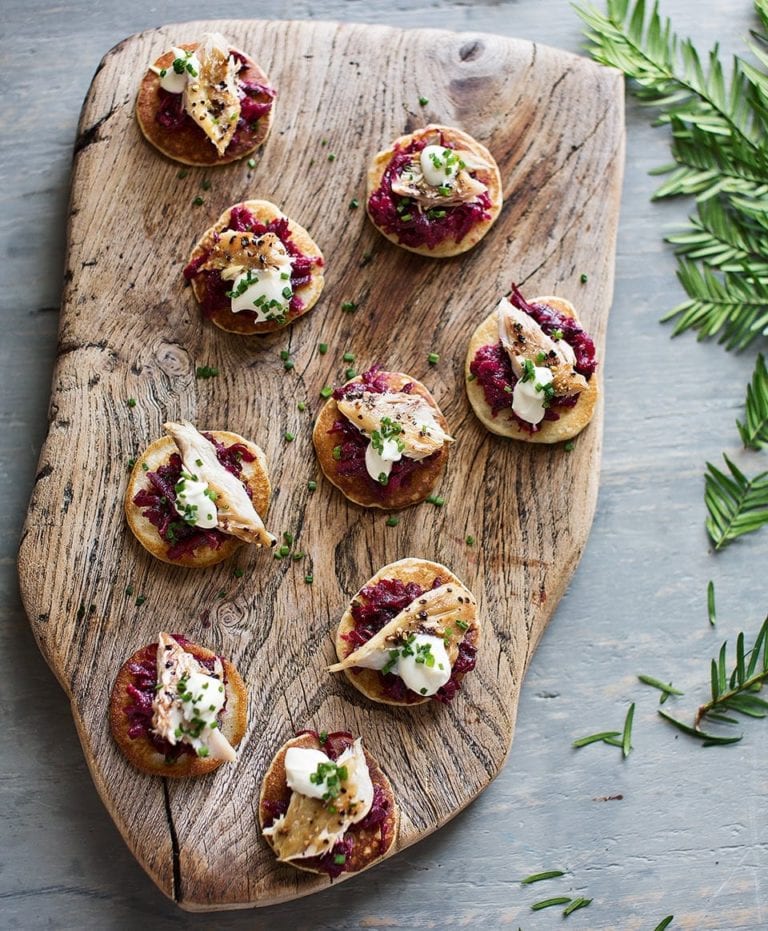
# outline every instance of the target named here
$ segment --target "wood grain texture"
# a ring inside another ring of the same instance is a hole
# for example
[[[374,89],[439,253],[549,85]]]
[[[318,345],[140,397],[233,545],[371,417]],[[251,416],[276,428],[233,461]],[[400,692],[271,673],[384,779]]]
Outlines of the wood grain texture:
[[[571,295],[601,351],[610,301],[623,152],[622,86],[618,75],[552,49],[498,37],[315,23],[218,22],[213,25],[255,56],[280,90],[272,136],[252,172],[242,163],[178,179],[178,166],[159,158],[141,139],[132,116],[137,74],[165,47],[198,36],[202,23],[149,31],[124,41],[105,57],[84,105],[75,159],[68,254],[49,434],[42,451],[19,557],[22,596],[39,645],[71,700],[74,718],[96,786],[129,846],[161,889],[185,908],[201,909],[272,903],[323,888],[328,883],[278,866],[255,830],[254,803],[261,774],[277,748],[300,727],[345,728],[362,734],[392,781],[401,805],[400,850],[444,823],[476,796],[499,771],[511,744],[521,676],[581,554],[594,510],[600,459],[602,407],[572,453],[510,444],[485,434],[470,412],[461,385],[465,341],[513,277],[531,292]],[[268,521],[273,532],[290,531],[308,557],[298,564],[255,551],[201,574],[162,565],[143,552],[124,527],[121,509],[127,459],[160,434],[163,420],[179,418],[244,434],[265,448],[275,491]],[[349,596],[383,564],[408,555],[432,557],[456,570],[478,598],[485,633],[477,667],[453,706],[403,710],[375,708],[323,669],[333,656],[332,632]],[[448,505],[407,511],[397,528],[347,502],[325,482],[310,496],[305,480],[318,477],[310,441],[311,415],[297,412],[298,399],[317,410],[319,387],[342,380],[344,350],[356,352],[358,368],[380,361],[423,380],[434,393],[458,441],[440,489]],[[251,688],[249,728],[239,764],[193,783],[174,785],[133,773],[109,739],[104,706],[114,676],[124,658],[161,628],[178,630],[232,658]],[[499,163],[507,199],[501,217],[479,248],[455,260],[435,262],[394,248],[346,204],[362,192],[367,158],[393,138],[431,120],[458,125],[489,146]],[[327,287],[317,308],[291,329],[259,341],[230,336],[203,324],[179,273],[197,236],[227,205],[253,196],[271,199],[310,230],[328,259]],[[216,379],[195,381],[195,365],[217,365]],[[204,177],[213,183],[202,207],[191,206]],[[296,366],[284,374],[278,350],[290,347]],[[339,311],[345,299],[360,304],[355,315]],[[440,352],[440,366],[428,367],[427,352]],[[326,357],[315,353],[320,340],[332,347]],[[148,598],[139,608],[127,588]],[[479,540],[471,550],[463,542],[468,532]]]

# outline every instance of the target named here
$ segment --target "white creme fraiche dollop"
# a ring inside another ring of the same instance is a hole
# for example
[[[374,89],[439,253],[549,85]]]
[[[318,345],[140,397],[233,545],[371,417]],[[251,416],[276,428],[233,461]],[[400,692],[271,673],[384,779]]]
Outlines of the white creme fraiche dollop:
[[[420,152],[420,165],[423,176],[427,183],[433,186],[450,185],[458,173],[460,165],[458,157],[452,150],[440,145],[428,145]]]
[[[211,529],[216,527],[218,522],[218,512],[207,483],[199,480],[192,471],[183,464],[180,480],[176,483],[176,502],[177,510],[187,524],[204,529]]]
[[[403,452],[396,439],[383,439],[381,451],[377,450],[371,441],[367,444],[365,455],[365,463],[368,474],[374,481],[381,481],[381,476],[389,477],[394,462],[398,461],[402,458]]]
[[[287,748],[284,760],[286,775],[286,783],[291,790],[311,798],[323,799],[329,791],[329,786],[326,778],[317,779],[318,768],[321,764],[330,765],[329,772],[335,773],[342,767],[346,769],[345,787],[348,791],[346,800],[356,808],[351,822],[359,820],[370,810],[373,801],[374,789],[360,738],[357,738],[354,743],[341,753],[335,762],[322,751],[314,748],[292,747]],[[318,780],[313,782],[312,775]]]
[[[180,701],[174,704],[171,713],[174,725],[173,739],[168,738],[172,744],[181,739],[191,745],[201,755],[200,750],[208,747],[210,732],[218,726],[217,717],[225,702],[225,689],[223,683],[218,679],[200,672],[192,671],[180,679],[178,695]]]
[[[442,638],[427,634],[420,633],[414,635],[413,639],[408,645],[408,652],[404,655],[401,647],[374,652],[359,663],[359,667],[374,669],[380,671],[387,666],[387,671],[400,677],[409,689],[422,696],[433,696],[451,677],[451,664]],[[398,654],[397,659],[392,656],[396,650]],[[429,655],[433,658],[433,663],[428,659]]]
[[[171,50],[174,56],[174,61],[168,66],[162,69],[155,66],[150,66],[150,70],[157,74],[160,80],[160,85],[162,89],[170,93],[179,94],[184,92],[189,78],[193,78],[199,75],[201,68],[200,61],[194,53],[174,46]],[[183,62],[184,68],[177,71],[173,64],[177,61]]]
[[[308,797],[322,799],[328,788],[326,780],[317,783],[310,781],[310,776],[316,773],[320,764],[327,764],[331,762],[330,758],[322,751],[312,748],[290,747],[286,752],[285,759],[286,779],[288,787],[292,790]]]
[[[514,387],[512,397],[512,411],[523,420],[534,425],[539,424],[544,417],[546,409],[545,403],[546,397],[543,388],[550,384],[554,378],[550,369],[544,366],[533,366],[533,376],[525,381],[519,378]]]

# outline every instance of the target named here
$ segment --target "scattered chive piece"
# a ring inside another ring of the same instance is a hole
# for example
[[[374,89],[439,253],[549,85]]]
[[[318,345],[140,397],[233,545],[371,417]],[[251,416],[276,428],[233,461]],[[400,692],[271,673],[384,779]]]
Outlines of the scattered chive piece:
[[[351,352],[345,352],[342,357],[344,362],[355,362],[355,354]]]
[[[468,381],[472,381],[476,380],[476,376],[472,373],[470,373],[467,378]]]
[[[239,567],[233,570],[233,573],[234,577],[239,578],[243,577],[244,573],[244,569],[243,569]]]
[[[196,378],[201,379],[208,379],[219,375],[219,371],[218,367],[205,365],[196,367]]]
[[[132,470],[134,467],[136,463],[136,459],[135,457],[131,457],[127,462],[127,466],[128,470]]]
[[[540,881],[565,875],[564,871],[556,870],[550,870],[543,872],[532,874],[520,880],[521,884],[531,884]]]
[[[328,345],[325,343],[320,343],[318,346],[318,350],[321,355],[323,355],[327,353],[328,349]]]
[[[556,897],[540,901],[531,905],[531,910],[536,911],[553,906],[566,905],[571,902],[570,897]]]
[[[141,463],[141,467],[144,472],[149,471],[149,467],[148,462],[144,461]]]
[[[586,907],[592,903],[592,899],[587,899],[582,897],[578,897],[571,902],[563,911],[563,916],[566,917],[578,909]]]
[[[135,605],[137,606],[141,606],[145,603],[147,599],[145,595],[138,595],[135,601]]]
[[[328,144],[328,140],[325,138],[324,137],[321,141],[321,146],[325,147]]]
[[[274,559],[276,560],[280,560],[283,558],[281,553],[279,549],[275,549],[273,555]]]
[[[286,431],[284,435],[284,440],[285,438],[286,442],[290,442],[294,441],[295,437],[293,433]]]
[[[580,748],[596,742],[603,742],[620,736],[620,732],[616,731],[612,731],[608,732],[601,732],[584,737],[573,741],[572,746],[574,748]]]
[[[330,398],[333,392],[333,388],[330,386],[324,386],[319,393],[322,398],[326,399]]]
[[[387,517],[386,524],[387,526],[394,527],[399,524],[399,518],[394,516]]]
[[[361,260],[358,267],[364,267],[372,261],[373,256],[371,252],[364,252],[362,256]]]
[[[132,596],[134,592],[133,588],[130,584],[128,587],[127,585],[125,592],[126,596]]]
[[[341,458],[341,447],[342,446],[338,445],[333,448],[332,453],[334,460],[339,461]]]
[[[256,165],[256,162],[254,158],[249,158],[247,162],[247,166],[251,169],[254,169]]]
[[[716,626],[716,617],[715,594],[714,584],[712,580],[709,580],[707,588],[707,600],[709,621],[712,626]]]
[[[305,575],[305,583],[308,584],[312,584],[314,580],[314,578],[312,574],[309,573]]]
[[[329,162],[331,162],[335,161],[336,157],[337,156],[333,153],[329,153],[327,158]]]
[[[286,349],[284,349],[280,351],[280,356],[281,360],[286,361],[290,358],[290,351]]]
[[[127,403],[128,407],[133,408],[135,407],[137,403],[135,398],[131,398],[133,397],[127,399],[126,403]]]
[[[436,365],[439,361],[440,357],[438,353],[430,352],[427,358],[429,365]]]
[[[310,492],[314,492],[316,490],[317,486],[317,482],[313,480],[311,480],[307,482],[307,487]]]
[[[292,533],[288,532],[284,532],[283,535],[284,542],[288,544],[292,544],[294,542],[294,538]]]
[[[211,181],[208,179],[203,179],[201,182],[201,188],[206,191],[209,191],[211,188]]]
[[[177,178],[182,180],[186,178],[189,174],[189,171],[186,169],[180,169],[177,174]]]
[[[204,199],[200,196],[198,195],[193,199],[192,204],[195,206],[200,206],[204,204]]]
[[[226,596],[226,592],[224,590],[220,590],[217,595],[218,598],[223,598]]]
[[[359,206],[359,200],[356,198],[352,198],[349,203],[349,209],[357,209]]]
[[[289,371],[293,369],[295,365],[294,361],[290,359],[289,359],[283,362],[285,372],[286,371]]]
[[[635,703],[633,702],[628,709],[625,721],[622,737],[622,751],[624,758],[628,757],[631,750],[631,736],[633,720],[635,708]]]
[[[305,553],[303,551],[299,551],[301,552],[294,553],[292,557],[294,561],[298,561],[304,558],[305,557]]]
[[[674,918],[674,915],[669,915],[662,920],[656,927],[653,931],[663,931],[667,928]]]
[[[349,380],[356,377],[357,374],[355,368],[347,368],[345,372],[345,376],[347,380]]]
[[[470,546],[474,545],[475,541],[475,537],[471,535],[467,535],[465,539],[466,544]]]
[[[347,312],[354,312],[358,305],[353,301],[346,301],[341,303],[341,307],[342,311]]]
[[[672,687],[671,683],[667,684],[653,677],[645,675],[638,675],[638,679],[643,683],[652,687],[659,689],[662,693],[660,697],[660,704],[663,704],[670,695],[684,695],[682,691]]]
[[[300,400],[297,404],[297,408],[300,412],[304,412],[306,410],[306,406],[305,402],[301,401]]]
[[[424,96],[420,96],[419,99],[419,103],[421,107],[427,106],[429,102],[428,98]]]
[[[343,865],[346,861],[346,857],[344,853],[334,855],[334,863],[338,865]]]
[[[282,558],[290,554],[290,547],[286,544],[284,544],[279,547],[279,551]]]
[[[441,496],[429,495],[426,499],[427,502],[432,504],[437,507],[441,507],[445,504],[445,499]]]
[[[570,440],[565,443],[563,447],[565,451],[570,452],[575,448],[575,442],[572,440]]]
[[[586,273],[582,273],[580,276],[580,282],[583,284],[587,283],[588,279],[588,275]]]

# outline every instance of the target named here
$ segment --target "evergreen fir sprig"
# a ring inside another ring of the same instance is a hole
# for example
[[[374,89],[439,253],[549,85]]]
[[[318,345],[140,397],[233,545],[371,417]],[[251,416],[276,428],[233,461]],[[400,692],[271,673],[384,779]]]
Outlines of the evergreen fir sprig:
[[[768,522],[768,470],[748,479],[724,453],[724,459],[729,470],[730,476],[708,463],[705,478],[705,502],[708,512],[706,528],[718,551],[742,535],[759,529]]]
[[[669,19],[661,17],[657,5],[641,0],[607,0],[604,14],[592,7],[576,8],[588,27],[589,51],[596,60],[621,69],[631,81],[630,88],[643,102],[659,109],[657,124],[667,124],[672,134],[671,149],[674,161],[653,172],[668,175],[653,197],[695,196],[698,210],[690,219],[690,229],[670,238],[681,258],[678,276],[689,297],[662,318],[675,320],[674,334],[690,329],[698,330],[701,338],[717,336],[729,349],[743,349],[762,334],[768,334],[768,74],[736,56],[727,77],[716,46],[702,57],[688,39],[680,39],[673,31]],[[768,16],[766,0],[754,2],[764,33],[755,32],[752,50],[760,64],[768,68]]]
[[[739,722],[731,716],[734,712],[752,718],[764,718],[768,716],[768,701],[757,695],[768,680],[768,616],[760,628],[751,650],[745,651],[745,637],[743,632],[739,633],[736,640],[735,663],[729,675],[727,668],[727,640],[722,646],[717,657],[710,661],[710,681],[711,699],[699,706],[691,726],[659,710],[659,714],[683,732],[703,740],[705,746],[738,742],[743,735],[731,736],[704,731],[702,723],[732,725]]]
[[[763,355],[758,355],[751,384],[747,388],[745,407],[745,423],[737,422],[737,427],[745,447],[759,449],[768,444],[768,372]]]

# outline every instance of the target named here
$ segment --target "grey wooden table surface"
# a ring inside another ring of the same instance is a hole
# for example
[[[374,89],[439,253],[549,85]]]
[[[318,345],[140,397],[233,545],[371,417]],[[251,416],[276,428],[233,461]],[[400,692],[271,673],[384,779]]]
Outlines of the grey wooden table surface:
[[[237,10],[217,0],[41,3],[5,0],[3,13],[2,182],[0,190],[2,257],[0,368],[0,640],[3,672],[0,681],[5,736],[0,785],[0,928],[102,928],[208,926],[219,928],[555,928],[562,924],[560,909],[532,913],[530,904],[549,895],[584,895],[593,904],[565,920],[572,929],[653,929],[666,914],[676,915],[672,928],[768,929],[768,724],[748,721],[741,744],[707,750],[666,726],[657,716],[657,693],[636,681],[638,672],[672,680],[687,692],[678,707],[684,715],[706,698],[709,658],[739,630],[756,631],[767,610],[768,529],[713,555],[704,532],[703,469],[726,451],[751,473],[766,468],[766,454],[743,453],[735,430],[755,352],[736,356],[687,336],[673,340],[657,318],[681,299],[672,253],[661,239],[686,217],[685,203],[651,204],[649,169],[668,160],[664,130],[651,130],[647,113],[628,99],[628,146],[614,300],[604,371],[606,395],[604,456],[600,495],[592,535],[581,565],[533,660],[523,691],[514,746],[502,774],[476,802],[441,831],[371,872],[318,895],[278,907],[205,917],[183,913],[161,895],[132,858],[94,792],[63,694],[36,648],[19,600],[15,564],[19,534],[47,421],[47,401],[56,342],[71,153],[80,106],[100,57],[124,36],[166,22],[225,17],[320,18],[494,32],[579,51],[580,23],[566,0],[513,0],[482,3],[415,0],[252,4]],[[740,49],[753,21],[749,0],[665,0],[664,9],[702,48],[719,39],[726,54]],[[620,726],[631,701],[637,702],[632,753],[627,760],[604,744],[573,751],[574,737]],[[567,871],[560,880],[523,888],[518,878],[551,867]],[[716,581],[719,621],[714,631],[707,622],[706,583]]]

